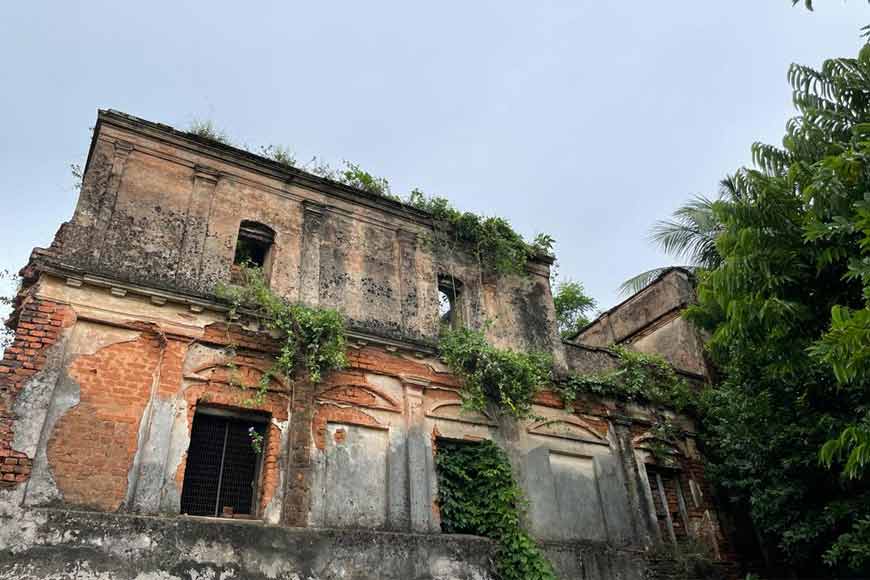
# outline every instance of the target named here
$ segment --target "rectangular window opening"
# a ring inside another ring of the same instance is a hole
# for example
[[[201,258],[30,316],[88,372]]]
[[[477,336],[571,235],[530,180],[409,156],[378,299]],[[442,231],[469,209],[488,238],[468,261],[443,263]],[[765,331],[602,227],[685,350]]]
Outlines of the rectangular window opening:
[[[462,327],[462,310],[461,305],[462,289],[462,285],[461,281],[451,275],[441,273],[438,277],[439,318],[441,326],[450,329],[456,329]]]
[[[269,416],[251,413],[238,413],[218,408],[198,408],[194,416],[182,490],[181,514],[220,517],[256,517],[258,496],[258,484],[262,462],[262,451],[265,447],[266,428]],[[260,441],[260,453],[254,440]]]
[[[244,220],[240,225],[231,272],[233,282],[241,282],[240,275],[242,266],[248,266],[262,269],[264,274],[268,276],[275,233],[269,226],[255,222]]]
[[[657,518],[663,534],[675,544],[686,540],[688,536],[688,527],[687,510],[680,480],[680,472],[676,470],[656,467],[646,464],[646,470]]]
[[[441,532],[447,534],[481,534],[479,530],[470,521],[461,497],[466,495],[459,490],[468,491],[471,487],[465,477],[469,477],[476,481],[479,467],[475,461],[475,454],[482,444],[478,441],[436,438],[436,466],[439,494],[438,501],[440,513]]]

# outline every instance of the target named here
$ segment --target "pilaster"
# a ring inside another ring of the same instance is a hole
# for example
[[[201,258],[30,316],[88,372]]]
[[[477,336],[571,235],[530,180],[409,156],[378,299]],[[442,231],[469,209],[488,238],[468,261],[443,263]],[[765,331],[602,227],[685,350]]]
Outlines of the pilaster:
[[[630,418],[624,417],[615,417],[611,420],[612,430],[615,436],[619,456],[624,472],[629,510],[635,522],[636,539],[641,545],[648,546],[661,543],[662,539],[655,513],[655,509],[645,468],[639,461],[634,449],[631,427],[632,423]]]
[[[184,232],[180,257],[181,261],[178,271],[178,276],[197,280],[200,276],[206,238],[208,232],[209,216],[219,175],[216,171],[202,166],[197,166],[194,171],[193,182],[185,220]]]
[[[115,210],[117,196],[128,158],[134,148],[133,144],[123,140],[119,140],[114,143],[114,148],[111,172],[104,194],[100,200],[91,238],[91,250],[94,263],[99,263],[103,247],[103,241],[110,222]]]
[[[407,450],[410,517],[411,531],[416,532],[437,531],[437,524],[432,515],[432,507],[434,500],[431,482],[434,478],[434,464],[430,439],[425,432],[425,418],[423,400],[424,390],[430,384],[428,380],[413,376],[403,375],[401,379],[404,387],[405,415],[407,423]]]
[[[284,524],[296,527],[307,527],[311,500],[311,489],[313,477],[312,446],[312,425],[314,413],[315,385],[306,380],[301,380],[294,385],[293,403],[289,417],[289,437],[286,484],[282,514]]]
[[[306,200],[303,204],[303,236],[301,250],[299,285],[299,301],[311,307],[318,306],[320,290],[320,251],[322,232],[322,226],[325,208],[320,204]]]
[[[399,247],[400,297],[401,319],[401,325],[404,333],[411,336],[419,334],[418,314],[419,310],[418,299],[418,281],[416,263],[417,241],[417,234],[407,230],[399,229],[396,235]]]

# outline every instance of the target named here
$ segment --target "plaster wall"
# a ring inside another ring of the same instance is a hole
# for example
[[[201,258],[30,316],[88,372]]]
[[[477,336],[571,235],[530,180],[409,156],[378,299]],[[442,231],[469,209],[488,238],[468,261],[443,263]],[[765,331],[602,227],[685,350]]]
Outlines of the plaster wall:
[[[705,378],[708,373],[703,347],[704,342],[698,329],[680,316],[683,310],[694,301],[694,289],[692,280],[686,271],[675,268],[665,273],[646,288],[602,315],[582,330],[570,341],[581,347],[606,347],[614,344],[627,346],[639,351],[662,356],[676,368]],[[581,357],[588,360],[590,353],[580,353],[577,348],[566,345],[568,359]]]
[[[547,260],[531,261],[526,276],[497,276],[481,270],[477,258],[441,239],[428,216],[390,200],[362,192],[161,126],[112,112],[101,112],[76,212],[49,249],[36,251],[25,273],[28,282],[15,344],[0,364],[0,577],[164,578],[354,578],[485,579],[490,545],[482,540],[441,536],[436,458],[439,440],[494,441],[505,450],[529,504],[523,523],[546,548],[563,578],[641,578],[645,568],[642,552],[664,541],[645,465],[654,462],[652,425],[665,416],[684,433],[669,451],[692,503],[673,507],[684,511],[687,531],[715,546],[722,542],[689,419],[663,410],[583,396],[569,407],[545,387],[536,398],[533,417],[522,422],[493,411],[475,413],[462,409],[461,386],[432,349],[438,330],[437,277],[447,274],[463,280],[458,316],[467,327],[483,328],[496,347],[550,351],[559,371],[598,372],[615,368],[614,355],[597,346],[619,342],[666,356],[683,369],[698,373],[700,339],[675,313],[689,300],[685,278],[675,271],[582,331],[579,344],[564,344],[557,338]],[[228,282],[241,219],[261,222],[276,231],[268,272],[272,287],[291,300],[338,309],[349,319],[348,365],[317,384],[271,376],[261,399],[251,394],[271,367],[278,344],[257,322],[234,316],[212,298],[216,284]],[[191,429],[197,410],[207,406],[258,412],[269,416],[252,523],[179,517]]]
[[[437,275],[450,275],[461,281],[460,307],[465,325],[486,329],[494,341],[506,347],[552,351],[563,362],[550,290],[548,259],[531,263],[528,275],[494,276],[482,271],[477,258],[435,229],[429,216],[408,206],[302,172],[250,154],[159,125],[114,112],[100,112],[74,218],[62,227],[51,249],[34,254],[43,267],[63,268],[149,288],[211,298],[217,286],[229,281],[241,220],[258,221],[275,231],[275,237],[267,268],[271,287],[292,300],[341,310],[355,329],[372,334],[434,343],[439,330]]]

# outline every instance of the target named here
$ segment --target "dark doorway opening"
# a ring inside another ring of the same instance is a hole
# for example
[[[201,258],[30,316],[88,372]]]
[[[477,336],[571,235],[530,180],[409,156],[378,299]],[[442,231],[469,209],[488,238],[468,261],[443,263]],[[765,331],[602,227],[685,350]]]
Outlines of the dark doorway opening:
[[[181,497],[181,513],[190,515],[234,517],[253,517],[256,511],[257,487],[261,462],[259,453],[255,450],[254,439],[261,441],[265,435],[268,417],[251,414],[237,414],[221,409],[198,409],[194,417]]]
[[[664,538],[668,538],[675,544],[688,538],[688,516],[686,500],[680,481],[680,471],[646,464],[646,470],[657,518]]]

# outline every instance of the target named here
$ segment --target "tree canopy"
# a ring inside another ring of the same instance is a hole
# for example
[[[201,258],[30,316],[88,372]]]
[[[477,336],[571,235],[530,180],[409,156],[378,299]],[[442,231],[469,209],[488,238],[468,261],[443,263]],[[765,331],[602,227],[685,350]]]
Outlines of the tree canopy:
[[[870,490],[867,467],[870,451],[870,164],[870,44],[855,58],[830,59],[818,70],[794,64],[788,74],[797,115],[788,122],[781,148],[760,143],[753,146],[754,167],[740,170],[733,179],[733,192],[709,204],[715,251],[699,274],[698,303],[686,315],[711,332],[710,353],[721,371],[721,382],[703,395],[705,444],[712,476],[733,501],[748,508],[756,528],[777,559],[808,577],[831,574],[830,565],[839,577],[865,577],[870,571]]]
[[[563,338],[568,338],[590,322],[589,314],[597,307],[596,300],[587,295],[584,287],[581,283],[571,280],[565,280],[555,284],[554,302],[558,328]]]

